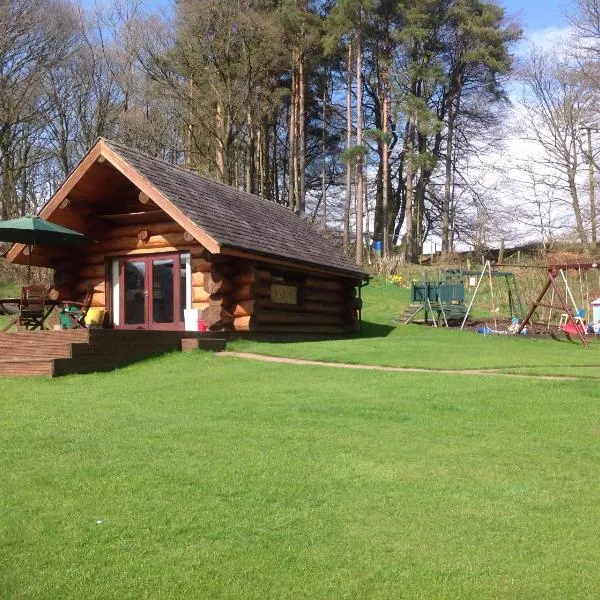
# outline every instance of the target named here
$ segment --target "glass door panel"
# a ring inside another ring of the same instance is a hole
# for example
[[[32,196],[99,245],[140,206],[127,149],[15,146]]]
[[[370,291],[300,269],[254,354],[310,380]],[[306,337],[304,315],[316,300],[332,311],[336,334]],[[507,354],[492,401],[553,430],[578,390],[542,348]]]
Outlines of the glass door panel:
[[[142,325],[146,324],[146,300],[147,296],[146,275],[146,260],[134,261],[124,261],[124,273],[123,278],[124,288],[123,292],[124,296],[124,325]]]
[[[187,263],[177,254],[166,254],[120,259],[119,291],[120,305],[120,327],[142,329],[165,329],[170,330],[183,329],[183,309],[186,305],[188,283],[185,266]]]
[[[174,284],[175,268],[175,261],[172,257],[167,259],[152,259],[152,323],[161,324],[174,323],[175,319],[175,288]]]

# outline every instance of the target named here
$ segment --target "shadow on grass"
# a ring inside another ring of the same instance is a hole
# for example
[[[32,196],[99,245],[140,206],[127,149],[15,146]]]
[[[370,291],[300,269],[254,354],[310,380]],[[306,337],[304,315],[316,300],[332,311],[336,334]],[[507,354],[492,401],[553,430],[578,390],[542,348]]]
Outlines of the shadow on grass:
[[[321,341],[380,338],[387,337],[397,327],[362,320],[360,333],[351,333],[338,335],[334,334],[286,333],[233,333],[229,334],[229,339],[233,340],[238,339],[246,339],[254,341],[265,342],[280,344]]]
[[[361,327],[358,337],[363,338],[376,338],[387,337],[390,333],[396,329],[394,326],[371,322],[362,320]]]

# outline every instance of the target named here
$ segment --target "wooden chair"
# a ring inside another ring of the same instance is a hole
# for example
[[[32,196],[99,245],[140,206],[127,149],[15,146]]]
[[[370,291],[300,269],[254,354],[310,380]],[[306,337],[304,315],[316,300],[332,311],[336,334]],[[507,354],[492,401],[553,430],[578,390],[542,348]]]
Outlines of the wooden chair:
[[[39,285],[28,285],[22,287],[21,292],[20,312],[16,324],[19,330],[22,326],[27,330],[44,329],[45,309],[45,291],[43,287]]]
[[[63,329],[67,329],[86,328],[85,317],[90,307],[93,294],[93,288],[86,293],[83,302],[69,301],[63,301],[60,316],[61,325]]]

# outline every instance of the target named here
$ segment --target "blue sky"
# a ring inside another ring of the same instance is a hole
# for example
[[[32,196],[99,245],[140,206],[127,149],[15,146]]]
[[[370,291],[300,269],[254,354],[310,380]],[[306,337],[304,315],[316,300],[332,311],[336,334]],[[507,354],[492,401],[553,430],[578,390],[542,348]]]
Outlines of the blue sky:
[[[572,11],[572,4],[567,0],[500,0],[500,3],[507,9],[507,15],[516,16],[524,27],[526,34],[550,28],[560,28],[567,25],[566,13]]]

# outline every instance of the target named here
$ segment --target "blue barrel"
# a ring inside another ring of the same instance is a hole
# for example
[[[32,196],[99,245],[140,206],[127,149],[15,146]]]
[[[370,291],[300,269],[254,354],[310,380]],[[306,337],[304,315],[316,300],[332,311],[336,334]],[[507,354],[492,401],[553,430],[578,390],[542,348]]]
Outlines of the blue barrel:
[[[380,253],[381,253],[382,249],[382,241],[374,240],[373,243],[373,248],[375,252]]]

